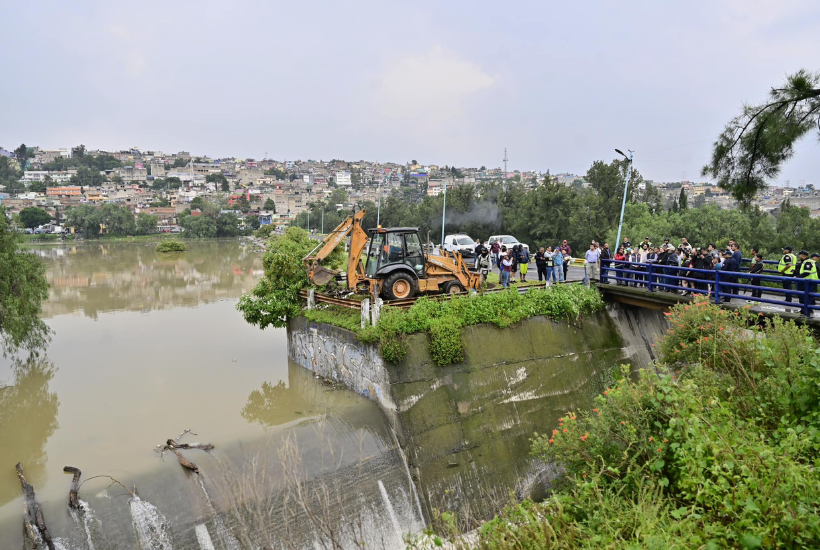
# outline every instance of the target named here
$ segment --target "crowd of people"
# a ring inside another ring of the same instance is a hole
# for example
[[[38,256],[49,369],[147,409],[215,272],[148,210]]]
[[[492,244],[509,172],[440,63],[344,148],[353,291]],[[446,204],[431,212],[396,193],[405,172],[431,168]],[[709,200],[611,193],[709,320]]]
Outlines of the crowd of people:
[[[714,291],[716,271],[720,271],[720,282],[736,284],[742,282],[757,287],[749,291],[751,303],[762,297],[762,277],[741,277],[744,256],[737,242],[730,239],[728,249],[720,250],[713,244],[702,247],[692,246],[685,237],[679,245],[673,245],[667,237],[661,246],[655,246],[648,237],[634,247],[626,237],[613,255],[607,242],[602,246],[595,242],[591,243],[585,259],[585,281],[598,280],[602,283],[609,283],[611,277],[617,285],[648,286],[649,264],[658,278],[653,279],[659,290],[690,295],[694,293],[710,293]],[[782,280],[782,288],[787,291],[804,291],[807,287],[810,293],[816,293],[819,278],[818,265],[820,254],[803,250],[795,255],[791,246],[785,246],[777,268],[777,275],[799,279],[795,281]],[[757,248],[753,247],[750,252],[748,273],[755,275],[764,275],[764,258]],[[729,302],[738,295],[738,287],[727,286],[721,288],[723,302]],[[796,296],[786,292],[782,299],[790,304]],[[808,305],[814,305],[815,298],[809,294]],[[684,277],[691,280],[682,280],[677,277]]]
[[[745,259],[738,243],[730,239],[728,249],[720,250],[713,243],[703,247],[692,246],[685,237],[676,245],[667,237],[661,245],[655,246],[648,237],[634,246],[625,236],[623,242],[613,253],[608,243],[591,242],[584,255],[584,281],[587,285],[592,281],[627,286],[649,286],[648,275],[652,264],[653,286],[658,290],[686,295],[714,292],[716,272],[721,271],[719,282],[734,283],[744,282],[757,288],[748,291],[751,303],[762,297],[762,279],[744,274],[764,275],[764,258],[756,246],[750,251],[748,272],[741,269]],[[509,248],[496,242],[488,247],[478,240],[475,250],[475,267],[484,282],[493,268],[499,269],[499,282],[505,289],[518,281],[526,283],[530,261],[534,260],[538,280],[548,284],[566,281],[573,250],[566,240],[554,247],[542,247],[532,256],[526,247],[520,244]],[[777,267],[778,276],[799,279],[795,281],[782,280],[782,288],[787,291],[804,291],[807,287],[810,293],[815,293],[820,279],[819,265],[820,254],[801,250],[795,255],[791,246],[786,246]],[[723,301],[728,302],[738,295],[738,287],[721,287]],[[802,301],[793,294],[786,292],[782,299],[788,303]],[[809,294],[808,305],[815,305],[814,295]]]
[[[488,247],[478,240],[475,249],[475,267],[481,276],[481,283],[485,282],[487,277],[494,267],[499,270],[499,281],[503,288],[507,288],[518,281],[526,283],[530,263],[534,259],[538,280],[548,283],[563,282],[566,278],[572,251],[566,240],[562,244],[555,247],[542,247],[532,256],[529,249],[522,244],[514,245],[510,249],[496,241]]]

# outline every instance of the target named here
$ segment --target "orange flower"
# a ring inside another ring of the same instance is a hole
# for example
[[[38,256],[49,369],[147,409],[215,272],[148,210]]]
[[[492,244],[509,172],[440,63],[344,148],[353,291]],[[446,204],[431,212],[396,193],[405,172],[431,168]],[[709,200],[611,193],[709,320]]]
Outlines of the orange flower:
[[[653,440],[653,439],[651,436],[649,439],[649,442],[652,442]]]
[[[553,444],[553,439],[549,439],[548,443],[551,444]]]
[[[607,391],[605,391],[607,390],[603,391],[603,395],[607,395]]]
[[[598,412],[597,408],[595,408],[594,407],[593,412]]]
[[[664,443],[668,443],[668,439],[664,438]]]
[[[564,430],[563,428],[563,433],[567,433],[568,430],[565,428]]]
[[[657,452],[661,452],[662,450],[663,449],[659,448],[658,447]]]
[[[558,430],[556,429],[553,430],[553,435],[557,435],[558,434]]]
[[[581,440],[584,441],[588,438],[588,433],[584,434],[586,435],[580,437]]]
[[[620,422],[621,425],[625,425],[625,422],[623,421]]]

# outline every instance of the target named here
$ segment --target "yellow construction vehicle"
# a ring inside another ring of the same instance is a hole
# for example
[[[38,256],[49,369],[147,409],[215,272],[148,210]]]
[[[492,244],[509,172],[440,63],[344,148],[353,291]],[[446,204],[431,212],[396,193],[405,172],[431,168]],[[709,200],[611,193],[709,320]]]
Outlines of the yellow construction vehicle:
[[[325,238],[304,260],[311,283],[324,286],[340,273],[320,265],[350,234],[350,246],[347,267],[347,285],[349,289],[381,295],[390,300],[411,298],[416,295],[439,292],[456,293],[479,288],[479,274],[470,272],[459,253],[442,252],[443,256],[425,255],[417,228],[378,228],[365,231],[360,225],[366,212],[362,210],[348,217]]]

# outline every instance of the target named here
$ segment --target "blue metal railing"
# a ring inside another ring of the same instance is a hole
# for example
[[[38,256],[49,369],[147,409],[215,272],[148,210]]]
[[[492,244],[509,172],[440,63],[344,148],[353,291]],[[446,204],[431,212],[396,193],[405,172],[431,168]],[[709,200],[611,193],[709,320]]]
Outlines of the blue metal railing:
[[[684,291],[713,297],[716,304],[741,298],[739,291],[750,291],[760,293],[760,297],[753,295],[742,298],[747,300],[799,309],[802,315],[809,317],[812,311],[820,309],[816,302],[819,281],[800,278],[766,274],[750,274],[748,270],[735,272],[698,269],[649,263],[638,263],[621,260],[601,260],[600,282],[605,283],[613,280],[617,284],[646,288],[649,292],[662,291],[676,292]],[[761,286],[764,281],[776,283],[781,287]],[[741,278],[757,284],[740,283]],[[762,296],[763,290],[770,296]],[[763,270],[767,274],[773,270]],[[770,265],[778,262],[765,262]]]

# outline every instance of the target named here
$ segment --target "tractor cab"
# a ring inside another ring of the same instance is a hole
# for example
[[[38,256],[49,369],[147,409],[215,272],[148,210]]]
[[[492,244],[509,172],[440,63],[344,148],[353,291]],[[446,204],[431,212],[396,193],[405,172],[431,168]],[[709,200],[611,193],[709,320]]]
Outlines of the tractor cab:
[[[406,228],[379,228],[369,230],[370,236],[370,243],[365,260],[365,274],[368,279],[385,279],[384,292],[391,299],[411,298],[418,289],[417,280],[425,277],[425,256],[417,228]]]
[[[370,230],[370,245],[367,255],[365,270],[367,277],[372,278],[394,271],[398,268],[408,268],[418,277],[424,277],[424,270],[425,258],[417,228],[394,228],[384,229],[381,228]]]

